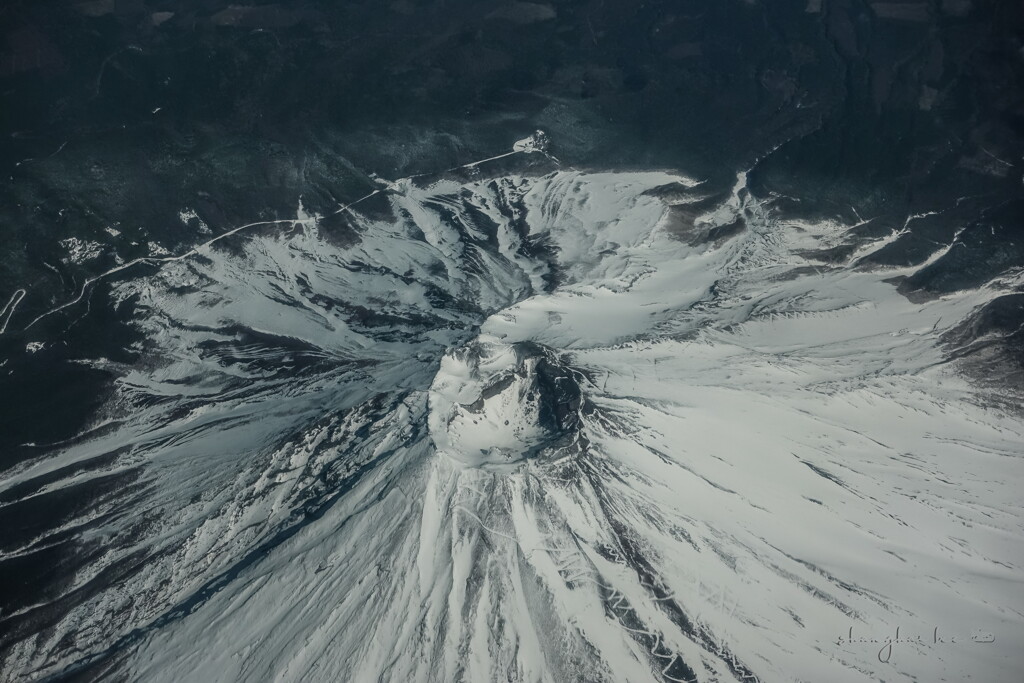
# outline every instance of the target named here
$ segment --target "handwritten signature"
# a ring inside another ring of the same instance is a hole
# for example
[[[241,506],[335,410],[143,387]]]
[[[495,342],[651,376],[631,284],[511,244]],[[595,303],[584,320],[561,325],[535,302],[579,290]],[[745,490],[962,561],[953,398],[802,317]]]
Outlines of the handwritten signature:
[[[995,637],[991,632],[976,630],[968,635],[958,634],[948,634],[940,631],[939,627],[934,627],[931,634],[925,635],[917,634],[913,635],[901,634],[901,627],[897,627],[894,635],[881,637],[873,636],[855,636],[852,625],[847,634],[839,636],[835,642],[837,646],[852,644],[878,644],[882,645],[877,654],[878,660],[883,663],[889,663],[893,654],[894,646],[900,644],[912,644],[928,647],[966,643],[990,643],[995,642]]]

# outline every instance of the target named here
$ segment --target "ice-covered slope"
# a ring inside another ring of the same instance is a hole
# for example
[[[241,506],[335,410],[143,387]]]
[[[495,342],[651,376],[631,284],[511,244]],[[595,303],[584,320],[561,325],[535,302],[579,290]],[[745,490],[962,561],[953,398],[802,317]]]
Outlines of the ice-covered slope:
[[[1019,655],[1024,625],[1020,418],[971,388],[943,358],[938,338],[999,292],[983,289],[919,304],[907,301],[885,280],[899,273],[816,265],[800,255],[841,241],[846,225],[781,223],[738,182],[731,198],[698,220],[698,229],[745,224],[734,236],[696,245],[682,240],[672,207],[702,198],[700,183],[665,173],[557,173],[547,175],[392,183],[374,213],[350,214],[354,237],[340,242],[317,217],[304,216],[280,232],[242,237],[231,251],[213,248],[116,287],[120,298],[133,301],[149,344],[146,367],[122,368],[118,395],[95,434],[5,478],[0,494],[21,497],[131,472],[133,484],[96,502],[63,531],[77,532],[89,566],[52,601],[69,604],[46,628],[22,614],[3,663],[4,678],[31,679],[73,671],[145,681],[734,681],[1016,680],[1024,672]]]

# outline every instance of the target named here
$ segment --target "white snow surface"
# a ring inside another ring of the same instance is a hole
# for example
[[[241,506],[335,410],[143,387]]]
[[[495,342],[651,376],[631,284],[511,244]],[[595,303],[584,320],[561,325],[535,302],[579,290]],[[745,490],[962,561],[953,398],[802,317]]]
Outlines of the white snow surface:
[[[148,364],[123,369],[103,430],[4,477],[0,491],[68,467],[52,488],[141,467],[139,484],[101,512],[109,516],[83,540],[99,557],[66,593],[137,552],[147,562],[66,614],[52,628],[19,643],[0,667],[3,680],[29,680],[83,667],[104,667],[137,681],[552,681],[1024,681],[1022,421],[965,381],[945,359],[937,338],[999,292],[983,289],[912,304],[884,280],[902,273],[817,265],[798,254],[841,241],[846,225],[783,225],[738,182],[735,195],[703,220],[723,225],[743,216],[747,229],[719,245],[691,246],[673,236],[668,206],[652,189],[696,190],[692,181],[669,173],[558,173],[550,175],[411,184],[388,196],[392,220],[352,214],[358,242],[339,247],[313,218],[275,236],[237,237],[244,252],[211,249],[115,287],[122,298],[138,297],[138,325],[149,338]],[[581,398],[565,403],[557,438],[541,416],[541,357]],[[121,449],[101,471],[71,467]]]

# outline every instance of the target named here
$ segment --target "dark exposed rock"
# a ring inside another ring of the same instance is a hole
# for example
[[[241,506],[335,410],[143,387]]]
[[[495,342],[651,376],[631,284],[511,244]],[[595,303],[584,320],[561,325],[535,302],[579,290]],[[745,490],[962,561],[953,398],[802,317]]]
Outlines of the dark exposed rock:
[[[1024,262],[1024,242],[1021,238],[1021,222],[1024,215],[1024,200],[1015,200],[986,212],[982,218],[968,225],[942,256],[907,279],[901,287],[901,292],[918,289],[939,294],[980,286],[1012,267]]]
[[[993,299],[944,336],[943,341],[951,349],[952,357],[978,381],[1019,392],[1024,383],[1024,293],[1012,293]]]

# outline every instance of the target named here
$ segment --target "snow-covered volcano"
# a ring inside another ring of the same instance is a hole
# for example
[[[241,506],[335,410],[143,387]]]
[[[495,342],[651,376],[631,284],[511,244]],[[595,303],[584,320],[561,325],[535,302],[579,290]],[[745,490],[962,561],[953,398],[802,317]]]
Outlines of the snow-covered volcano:
[[[26,551],[59,534],[75,533],[87,563],[50,601],[13,616],[3,678],[59,676],[63,672],[146,681],[810,681],[1013,680],[1019,675],[1024,617],[1020,418],[968,384],[945,359],[939,338],[999,292],[993,287],[911,303],[885,280],[901,274],[812,261],[807,254],[842,242],[849,225],[779,222],[769,202],[751,197],[741,174],[731,195],[708,209],[701,182],[668,173],[587,173],[559,170],[544,175],[409,182],[345,213],[344,224],[300,211],[295,223],[165,263],[157,273],[116,284],[148,339],[146,367],[121,367],[117,396],[93,431],[5,478],[4,499],[107,479],[123,483],[75,512],[66,525],[26,541]],[[866,243],[849,263],[886,243]]]

